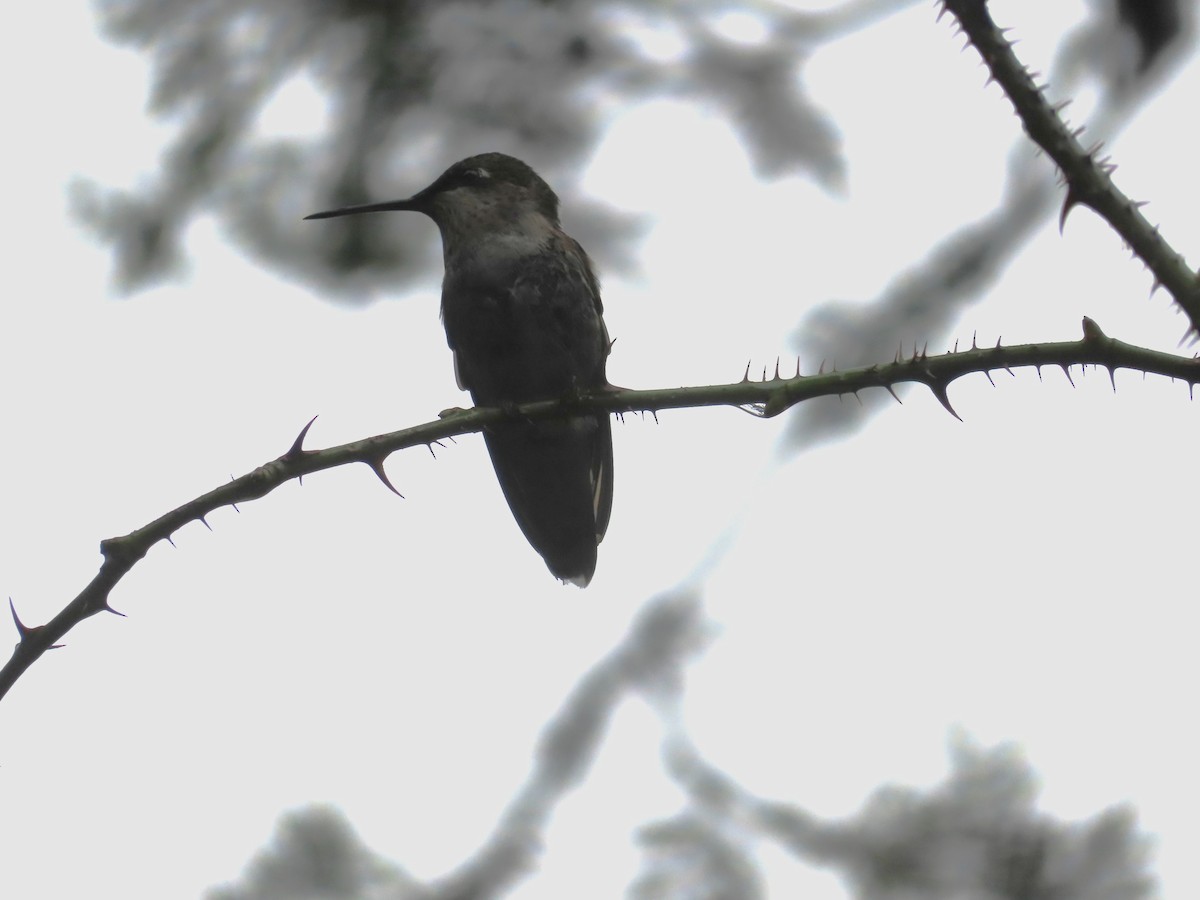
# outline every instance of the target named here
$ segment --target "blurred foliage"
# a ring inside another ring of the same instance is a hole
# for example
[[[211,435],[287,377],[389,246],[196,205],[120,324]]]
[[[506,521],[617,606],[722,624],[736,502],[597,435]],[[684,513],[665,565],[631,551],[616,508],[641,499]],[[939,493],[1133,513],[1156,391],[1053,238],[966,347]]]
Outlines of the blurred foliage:
[[[1162,54],[1181,34],[1184,29],[1183,0],[1117,0],[1118,14],[1123,24],[1132,32],[1139,44],[1139,69],[1144,71],[1150,68]]]
[[[412,896],[415,883],[398,868],[378,857],[365,847],[341,814],[329,807],[312,807],[283,816],[270,845],[262,850],[247,868],[239,883],[221,886],[206,893],[206,900],[359,900],[389,896]]]
[[[430,884],[419,883],[363,846],[337,812],[321,806],[285,815],[273,843],[252,861],[240,881],[210,891],[207,900],[274,900],[278,898],[415,898],[441,900],[502,896],[536,872],[539,854],[554,852],[554,836],[547,833],[556,810],[572,790],[581,789],[604,743],[615,708],[631,696],[639,696],[656,714],[663,729],[662,774],[679,788],[683,800],[677,813],[643,827],[636,837],[642,865],[626,895],[637,900],[749,900],[770,895],[761,850],[778,847],[802,865],[834,871],[854,897],[867,900],[1144,900],[1155,887],[1148,868],[1149,841],[1137,832],[1132,811],[1115,807],[1083,822],[1063,822],[1037,809],[1037,783],[1026,761],[1011,747],[981,748],[960,732],[952,738],[950,774],[928,790],[888,785],[876,791],[857,814],[843,819],[823,819],[797,804],[758,797],[705,759],[687,735],[682,708],[686,665],[707,644],[708,628],[699,596],[686,592],[656,597],[637,616],[623,640],[587,672],[546,727],[530,778],[515,794],[490,837],[452,873]]]
[[[697,897],[758,897],[756,855],[762,844],[778,845],[802,862],[836,872],[854,897],[864,900],[1086,900],[1139,900],[1150,895],[1154,885],[1148,871],[1148,841],[1137,833],[1131,810],[1114,807],[1084,823],[1061,822],[1036,809],[1036,781],[1027,764],[1012,747],[980,748],[959,733],[951,743],[951,775],[928,791],[890,785],[877,790],[857,815],[844,820],[823,820],[795,805],[756,798],[707,762],[677,733],[668,750],[669,772],[688,794],[688,806],[679,816],[643,830],[644,868],[633,895],[640,898]],[[688,892],[688,885],[707,887]]]
[[[944,783],[927,792],[891,786],[877,791],[859,815],[847,822],[807,832],[807,849],[816,859],[841,871],[863,900],[900,900],[905,897],[938,900],[967,897],[1025,900],[1076,898],[1092,900],[1137,900],[1151,895],[1154,883],[1147,870],[1148,840],[1137,834],[1131,810],[1121,808],[1108,809],[1086,823],[1061,822],[1035,808],[1036,784],[1033,774],[1017,752],[1008,746],[983,751],[960,738],[952,750],[952,773]]]
[[[1149,841],[1137,832],[1131,811],[1113,807],[1084,822],[1062,822],[1036,809],[1036,782],[1027,764],[1010,746],[984,750],[959,737],[953,744],[950,776],[928,790],[891,786],[878,789],[857,815],[843,820],[822,820],[796,806],[755,798],[676,741],[668,771],[686,791],[685,808],[672,817],[645,826],[637,836],[643,866],[626,895],[637,900],[751,900],[770,895],[758,851],[765,843],[779,846],[805,864],[836,871],[852,897],[869,900],[1143,900],[1154,892],[1154,881],[1148,873]],[[336,811],[318,807],[285,815],[271,844],[251,863],[238,883],[210,890],[207,900],[353,900],[357,898],[437,898],[496,897],[508,892],[518,878],[534,875],[533,849],[543,845],[549,807],[533,832],[518,829],[522,849],[511,865],[486,852],[469,868],[471,878],[456,877],[433,885],[421,885],[365,848]]]
[[[835,128],[806,96],[798,74],[814,45],[911,0],[859,3],[822,15],[804,14],[772,2],[749,7],[766,32],[762,41],[742,42],[723,36],[719,17],[744,6],[715,1],[677,3],[564,0],[341,0],[256,0],[234,4],[221,0],[98,0],[100,20],[110,39],[139,48],[154,60],[149,112],[176,124],[177,134],[149,188],[133,192],[110,191],[88,182],[75,186],[76,213],[116,250],[116,281],[125,290],[141,289],[177,272],[183,261],[182,238],[189,220],[202,211],[213,211],[247,251],[282,274],[344,297],[361,297],[382,286],[395,291],[433,265],[432,236],[406,217],[348,220],[336,233],[299,222],[308,211],[408,194],[432,180],[451,162],[480,151],[500,150],[527,160],[568,198],[572,231],[606,267],[628,266],[638,229],[631,218],[576,196],[576,183],[604,127],[605,111],[656,95],[684,96],[709,104],[738,130],[764,176],[804,170],[828,185],[840,180],[843,168]],[[324,112],[308,138],[263,133],[264,112],[284,94],[304,86],[323,99]]]

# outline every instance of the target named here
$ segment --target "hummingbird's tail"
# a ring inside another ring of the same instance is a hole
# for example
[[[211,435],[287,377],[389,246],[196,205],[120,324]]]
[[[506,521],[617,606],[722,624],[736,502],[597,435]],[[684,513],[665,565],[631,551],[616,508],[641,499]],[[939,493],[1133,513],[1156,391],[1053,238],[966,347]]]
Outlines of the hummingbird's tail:
[[[555,577],[585,588],[595,572],[598,545],[607,528],[611,510],[613,483],[613,462],[610,417],[603,415],[574,417],[570,419],[498,424],[485,430],[485,439],[502,490],[519,527]]]

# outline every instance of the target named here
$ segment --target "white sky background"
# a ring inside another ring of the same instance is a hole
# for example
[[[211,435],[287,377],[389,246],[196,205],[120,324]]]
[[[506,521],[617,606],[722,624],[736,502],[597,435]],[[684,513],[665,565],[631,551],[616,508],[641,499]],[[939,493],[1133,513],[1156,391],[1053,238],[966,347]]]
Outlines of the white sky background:
[[[127,618],[93,617],[30,670],[0,706],[0,897],[191,897],[238,874],[287,809],[324,801],[342,808],[370,847],[424,879],[447,871],[477,847],[527,773],[540,730],[582,673],[618,641],[644,600],[686,581],[730,533],[737,542],[709,571],[703,592],[716,637],[689,670],[686,723],[701,752],[749,789],[829,816],[850,814],[883,782],[932,785],[946,775],[946,735],[957,725],[984,744],[1018,741],[1043,781],[1042,808],[1073,820],[1127,800],[1153,835],[1164,897],[1200,896],[1197,817],[1192,472],[1200,426],[1185,387],[1128,373],[1072,375],[967,377],[950,388],[962,424],[917,390],[857,435],[778,464],[783,419],[762,422],[734,410],[677,411],[616,426],[617,502],[595,582],[585,593],[556,584],[511,520],[478,437],[393,456],[387,469],[407,500],[396,500],[361,466],[323,473],[176,534],[177,549],[157,545],[112,594]],[[48,620],[95,575],[99,539],[123,533],[283,452],[309,416],[320,413],[308,445],[326,446],[424,421],[468,399],[455,390],[432,278],[416,294],[349,311],[254,267],[204,221],[191,231],[189,279],[121,300],[108,289],[109,255],[69,219],[65,189],[74,176],[130,184],[150,168],[168,131],[145,119],[146,61],[101,40],[88,11],[25,3],[7,13],[14,40],[0,60],[7,121],[6,298],[0,309],[5,464],[0,469],[0,586],[30,625]],[[804,77],[841,129],[850,167],[845,194],[830,197],[801,178],[760,185],[722,118],[666,102],[620,114],[598,151],[585,184],[597,198],[653,216],[637,279],[605,278],[613,382],[637,388],[731,380],[790,351],[790,332],[807,306],[831,297],[868,300],[958,224],[992,208],[1018,121],[973,54],[927,4],[817,53]],[[1094,215],[1077,209],[1061,238],[1051,224],[955,333],[964,344],[1075,339],[1086,314],[1116,338],[1173,351],[1183,323]],[[677,810],[682,796],[658,770],[659,724],[639,699],[622,706],[589,780],[558,809],[539,875],[514,892],[521,899],[576,896],[583,877],[596,897],[618,896],[638,869],[631,829]],[[1200,253],[1193,127],[1200,80],[1192,65],[1113,144],[1117,181],[1195,264]],[[1083,3],[996,4],[996,19],[1017,26],[1022,58],[1044,70],[1057,37],[1082,15]],[[844,897],[838,881],[770,853],[774,896]],[[412,172],[414,189],[439,173]]]

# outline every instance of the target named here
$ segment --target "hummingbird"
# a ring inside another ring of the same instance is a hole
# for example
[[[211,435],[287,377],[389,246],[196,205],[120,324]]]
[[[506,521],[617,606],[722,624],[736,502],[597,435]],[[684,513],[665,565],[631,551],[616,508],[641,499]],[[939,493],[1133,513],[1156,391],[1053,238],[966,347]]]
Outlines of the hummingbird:
[[[452,165],[430,185],[407,199],[338,208],[305,217],[318,219],[373,212],[405,210],[423,213],[435,222],[442,237],[444,265],[441,312],[458,387],[469,392],[476,406],[506,407],[608,388],[605,366],[611,345],[603,317],[599,286],[590,261],[580,244],[561,229],[557,194],[530,166],[511,156],[494,152],[469,157]],[[563,582],[586,587],[594,574],[598,546],[609,524],[613,489],[611,422],[607,412],[553,419],[500,422],[485,429],[484,439],[501,488],[519,528],[553,574]]]

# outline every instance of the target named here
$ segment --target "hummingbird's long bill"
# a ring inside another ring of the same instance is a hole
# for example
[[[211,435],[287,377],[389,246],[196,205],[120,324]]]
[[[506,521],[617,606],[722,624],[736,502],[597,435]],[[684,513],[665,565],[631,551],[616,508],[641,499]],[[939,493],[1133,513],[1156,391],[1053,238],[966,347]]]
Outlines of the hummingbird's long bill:
[[[420,211],[421,207],[416,198],[407,199],[344,207],[315,213],[304,217],[307,220],[323,219],[365,213],[403,210]]]

